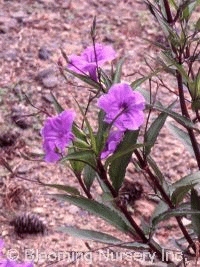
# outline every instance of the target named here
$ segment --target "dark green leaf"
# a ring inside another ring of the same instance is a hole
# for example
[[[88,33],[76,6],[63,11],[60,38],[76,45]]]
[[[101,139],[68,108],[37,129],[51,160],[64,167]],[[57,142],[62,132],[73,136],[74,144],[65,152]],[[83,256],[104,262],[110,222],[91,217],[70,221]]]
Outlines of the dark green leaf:
[[[65,185],[57,184],[49,184],[43,183],[40,181],[41,184],[45,186],[51,187],[52,188],[56,188],[56,189],[65,191],[65,192],[70,194],[73,195],[80,195],[80,192],[74,187]]]
[[[167,194],[168,196],[170,193],[169,186],[167,182],[166,181],[165,177],[161,171],[160,170],[156,163],[150,155],[147,156],[147,161],[154,172],[156,176],[159,180],[161,184],[163,187],[163,188]]]
[[[94,200],[88,199],[83,197],[64,195],[53,194],[53,196],[68,202],[86,210],[94,214],[103,219],[112,225],[124,232],[130,232],[128,231],[134,232],[134,231],[130,226],[120,215],[110,208]]]
[[[200,194],[199,185],[198,188],[196,188],[197,186],[191,190],[191,208],[192,210],[196,210],[200,211]],[[194,214],[191,216],[193,229],[196,234],[199,240],[200,236],[200,214]]]
[[[88,75],[79,74],[75,72],[68,69],[65,70],[70,73],[74,76],[78,78],[84,82],[92,86],[92,88],[95,88],[99,90],[101,89],[101,85],[95,81],[91,79]]]
[[[185,5],[182,12],[182,18],[187,21],[188,21],[193,11],[196,7],[197,6],[197,2],[196,0],[192,1],[188,0],[189,1],[185,1]]]
[[[162,112],[153,122],[149,128],[146,132],[144,136],[144,142],[148,144],[146,145],[144,151],[146,156],[151,153],[151,149],[154,145],[160,132],[160,131],[164,125],[165,122],[168,115],[167,113]]]
[[[124,149],[126,150],[117,151],[112,155],[108,157],[106,161],[105,165],[106,169],[110,163],[111,164],[114,160],[122,158],[123,156],[127,156],[126,155],[131,153],[132,154],[134,150],[145,146],[144,144],[134,144],[132,145],[128,148]]]
[[[119,83],[120,83],[121,79],[122,70],[122,66],[125,60],[125,58],[122,58],[117,64],[116,69],[114,75],[113,81],[112,84]]]
[[[157,218],[161,215],[165,213],[168,209],[168,206],[165,202],[161,201],[160,201],[158,205],[156,207],[154,211],[152,216],[151,221],[154,227],[155,225],[154,221],[157,219],[155,218]]]
[[[95,170],[88,165],[87,164],[84,168],[83,176],[84,182],[85,184],[87,189],[90,190],[90,186],[91,187],[96,176],[96,174]]]
[[[132,154],[132,152],[129,152],[119,158],[114,159],[109,166],[109,173],[112,184],[116,191],[118,191],[120,188],[123,182],[125,175],[126,169],[130,161]],[[119,153],[125,151],[131,147],[129,146],[132,146],[136,144],[139,132],[140,131],[127,131],[122,142],[119,145],[115,153]]]
[[[199,215],[200,217],[200,211],[196,210],[178,209],[172,209],[174,210],[169,210],[161,214],[154,218],[152,222],[153,226],[157,225],[159,222],[169,219],[171,217],[181,217],[189,215]]]
[[[172,194],[171,199],[173,203],[177,205],[178,204],[182,201],[185,196],[196,184],[200,183],[200,171],[198,171],[194,173],[186,176],[176,182],[171,185]]]
[[[194,156],[194,152],[191,141],[187,132],[184,131],[173,124],[171,123],[167,123],[167,126],[172,133],[177,137],[188,150],[191,154],[192,155]]]
[[[86,151],[79,151],[72,153],[71,153],[64,157],[63,158],[61,161],[61,162],[70,161],[77,161],[82,162],[89,165],[90,166],[95,169],[96,169],[96,162],[95,157],[93,152],[89,150],[84,150]]]
[[[60,113],[64,111],[64,110],[61,105],[60,105],[55,97],[52,92],[50,92],[53,102],[55,108],[57,113],[59,114]]]
[[[57,229],[72,236],[87,240],[91,240],[97,242],[104,243],[112,245],[119,245],[124,242],[123,241],[108,234],[96,231],[84,229],[80,229],[73,227],[69,226],[65,227],[61,227]]]
[[[183,116],[178,113],[175,112],[167,108],[165,108],[160,105],[146,105],[150,108],[154,110],[154,109],[159,111],[164,112],[166,113],[180,124],[186,128],[194,129],[195,130],[200,133],[200,131],[192,121],[186,117]]]
[[[96,141],[95,137],[93,133],[93,131],[88,119],[83,110],[78,102],[78,101],[75,100],[83,117],[84,117],[84,120],[86,124],[87,128],[88,129],[90,138],[91,144],[93,150],[96,151]]]
[[[96,137],[97,153],[98,154],[102,151],[105,145],[105,143],[109,133],[109,125],[106,123],[104,121],[105,112],[102,110],[101,109],[98,115],[98,129]]]

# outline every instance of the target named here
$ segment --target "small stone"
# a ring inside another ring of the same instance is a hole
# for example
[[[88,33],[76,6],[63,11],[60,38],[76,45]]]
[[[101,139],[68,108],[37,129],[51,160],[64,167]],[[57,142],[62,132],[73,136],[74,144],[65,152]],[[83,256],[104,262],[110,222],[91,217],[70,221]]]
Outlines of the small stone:
[[[44,214],[45,214],[45,209],[42,207],[37,207],[33,209],[33,213]]]
[[[42,60],[48,60],[50,58],[51,52],[45,47],[41,47],[38,52],[38,57]]]
[[[4,237],[8,235],[10,233],[6,230],[4,230],[3,232],[2,230],[1,236]]]
[[[70,206],[69,208],[68,206],[68,211],[70,214],[74,214],[78,213],[80,209],[76,206]]]
[[[41,80],[49,76],[54,75],[55,75],[55,68],[54,67],[51,67],[47,68],[43,70],[40,71],[37,76],[36,79]]]
[[[43,79],[42,80],[43,85],[47,88],[52,88],[56,86],[58,84],[58,80],[56,76],[52,75],[52,76],[47,77]]]

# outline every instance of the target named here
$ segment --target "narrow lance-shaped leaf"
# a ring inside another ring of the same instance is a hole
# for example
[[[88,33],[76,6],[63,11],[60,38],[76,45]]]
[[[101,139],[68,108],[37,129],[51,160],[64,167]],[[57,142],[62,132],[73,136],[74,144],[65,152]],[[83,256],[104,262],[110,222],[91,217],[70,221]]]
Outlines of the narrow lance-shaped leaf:
[[[149,106],[147,103],[147,107],[154,110],[154,109],[162,112],[165,112],[171,117],[187,129],[188,128],[193,129],[199,133],[200,133],[200,131],[193,122],[189,119],[167,108],[165,108],[160,105],[153,105],[149,104]]]
[[[171,217],[181,217],[189,215],[199,215],[200,217],[200,211],[198,210],[194,210],[188,209],[190,210],[184,209],[172,209],[174,210],[169,210],[159,215],[153,219],[152,224],[154,226],[158,224],[160,222],[164,220],[166,220],[170,218]]]
[[[80,111],[81,111],[81,113],[84,118],[85,124],[86,122],[87,129],[88,129],[91,142],[92,149],[96,152],[97,151],[96,142],[95,136],[94,136],[92,128],[86,116],[85,115],[83,110],[77,101],[75,100],[78,106]]]
[[[53,93],[52,92],[50,93],[53,101],[53,103],[57,113],[61,113],[63,110],[64,112],[64,110],[57,100]]]
[[[169,130],[173,133],[175,137],[177,137],[188,150],[191,154],[193,156],[194,156],[194,152],[191,141],[187,132],[184,131],[173,124],[171,123],[167,123],[167,126]]]
[[[198,210],[200,213],[200,193],[199,186],[197,186],[191,190],[191,209],[194,210]],[[196,234],[199,240],[200,236],[200,214],[194,214],[191,216],[193,229]]]
[[[156,176],[159,180],[159,181],[163,187],[163,188],[167,194],[167,195],[171,195],[170,194],[169,186],[166,180],[164,175],[159,168],[156,163],[150,155],[147,156],[147,161],[151,168],[154,172]]]
[[[113,85],[115,83],[119,83],[121,81],[122,67],[123,64],[125,60],[125,58],[122,58],[117,64],[116,69],[114,74],[113,83],[112,81]]]
[[[74,76],[78,78],[84,82],[90,85],[94,88],[98,90],[102,89],[101,88],[101,85],[95,81],[91,79],[88,75],[84,74],[86,75],[79,74],[71,70],[67,69],[65,70],[70,73]]]
[[[200,183],[200,171],[198,171],[194,173],[186,176],[176,182],[171,185],[172,196],[171,197],[172,202],[177,205],[178,204],[182,201],[185,196],[196,184]]]
[[[71,153],[64,157],[63,158],[61,161],[62,162],[64,162],[68,160],[69,161],[77,161],[82,162],[89,165],[90,166],[95,169],[96,169],[96,163],[95,156],[93,152],[89,150],[84,150],[86,151],[79,151],[72,153]]]
[[[84,183],[86,186],[88,190],[90,190],[90,186],[91,187],[96,176],[96,171],[88,165],[87,164],[84,168],[83,175]]]
[[[156,71],[155,71],[146,76],[143,77],[138,79],[131,83],[131,87],[134,89],[135,89],[147,80],[153,77],[154,76],[156,76],[160,71],[158,70]]]
[[[116,191],[118,191],[120,188],[123,182],[125,175],[126,169],[130,161],[133,151],[130,152],[126,154],[121,157],[117,158],[111,162],[111,163],[109,166],[109,173],[112,184]],[[136,144],[139,132],[139,130],[137,131],[127,131],[122,142],[119,145],[116,151],[116,153],[119,153],[124,151],[132,146]]]
[[[151,149],[154,145],[160,132],[160,131],[164,125],[165,122],[168,115],[167,113],[163,112],[153,121],[153,122],[149,128],[146,132],[144,136],[144,142],[148,144],[146,145],[144,151],[146,156],[151,153]],[[174,104],[173,102],[169,107],[169,110]]]
[[[64,191],[69,194],[74,195],[80,195],[80,192],[74,187],[66,185],[58,184],[50,184],[44,183],[40,181],[40,184],[44,185],[42,186],[47,186],[53,188]]]
[[[149,249],[149,247],[148,245],[137,242],[125,242],[111,235],[104,233],[92,230],[84,229],[80,229],[73,227],[68,226],[66,227],[61,227],[57,229],[72,236],[87,240],[91,240],[97,242],[104,243],[110,245],[114,245],[115,247],[119,247],[133,249]]]
[[[134,233],[134,229],[131,228],[123,218],[117,213],[113,210],[106,206],[94,200],[88,199],[80,196],[72,196],[60,194],[53,194],[52,196],[57,197],[55,198],[61,199],[77,206],[81,208],[85,209],[93,214],[97,215],[98,216],[117,228],[126,233],[132,231],[130,232]]]
[[[97,231],[85,229],[79,229],[74,227],[68,226],[64,226],[66,227],[61,227],[57,229],[72,236],[87,240],[91,240],[97,242],[104,243],[112,245],[117,245],[122,243],[123,241],[108,234]]]

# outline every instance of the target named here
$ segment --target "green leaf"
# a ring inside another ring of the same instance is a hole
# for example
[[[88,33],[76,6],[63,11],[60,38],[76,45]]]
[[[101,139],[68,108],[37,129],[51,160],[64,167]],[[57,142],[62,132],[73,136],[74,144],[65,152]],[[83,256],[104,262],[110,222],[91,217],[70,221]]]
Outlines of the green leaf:
[[[85,162],[76,160],[69,160],[70,164],[72,169],[75,174],[79,174],[80,175],[84,168],[84,167],[86,164]],[[80,150],[75,149],[75,147],[69,147],[68,150],[68,155],[73,154],[78,152]]]
[[[193,1],[186,1],[182,12],[182,18],[187,21],[188,21],[193,11],[196,7],[197,5],[197,1],[195,0]]]
[[[194,173],[186,176],[176,182],[171,185],[172,196],[171,197],[172,202],[176,205],[180,203],[188,192],[197,184],[200,182],[200,171],[198,171]]]
[[[153,77],[154,76],[155,76],[159,73],[158,69],[157,71],[155,71],[151,73],[147,76],[140,78],[131,83],[131,87],[134,89],[135,89],[147,80]]]
[[[195,30],[196,32],[200,31],[200,18],[199,18],[195,25]]]
[[[53,102],[55,108],[57,113],[59,114],[60,113],[64,111],[64,110],[57,100],[55,96],[54,96],[52,92],[50,92]]]
[[[52,196],[57,197],[55,198],[61,199],[75,205],[92,213],[103,219],[109,223],[122,231],[126,233],[130,231],[134,233],[134,228],[133,230],[130,226],[120,215],[110,208],[94,200],[89,199],[79,196],[72,196],[60,194],[53,194]]]
[[[112,86],[112,81],[110,77],[108,77],[108,76],[103,70],[99,68],[100,74],[101,79],[107,90],[108,89]]]
[[[163,107],[160,105],[154,104],[156,105],[147,104],[147,107],[153,110],[156,110],[167,113],[167,114],[175,120],[180,124],[187,129],[187,128],[196,130],[199,134],[200,132],[200,131],[193,122],[189,119],[167,108]]]
[[[72,236],[83,239],[84,240],[90,240],[101,243],[107,244],[112,246],[113,244],[115,247],[119,247],[133,249],[149,249],[149,247],[148,245],[137,242],[125,242],[119,239],[108,234],[92,230],[84,229],[79,229],[74,227],[68,226],[66,227],[59,227],[58,230],[64,233],[66,233]]]
[[[110,126],[106,123],[104,121],[105,112],[102,110],[101,109],[98,115],[98,129],[96,137],[97,154],[99,154],[103,149],[105,145],[105,143],[109,133]]]
[[[126,170],[127,167],[130,161],[133,151],[129,152],[124,155],[113,160],[109,166],[109,173],[112,184],[116,191],[118,191],[120,188],[123,182],[125,176]],[[122,142],[119,145],[115,153],[119,153],[125,151],[131,147],[129,146],[133,146],[136,144],[139,132],[140,131],[127,131],[124,137]]]
[[[193,156],[194,156],[194,152],[191,141],[187,132],[184,131],[173,124],[171,123],[167,123],[167,127],[172,133],[175,137],[177,137],[188,150],[191,154]]]
[[[101,85],[95,81],[90,78],[87,74],[83,75],[84,74],[79,74],[75,72],[68,69],[65,70],[74,76],[78,78],[84,82],[92,86],[92,88],[94,88],[98,90],[101,90]]]
[[[177,63],[177,61],[173,58],[171,54],[169,54],[169,52],[164,51],[163,53],[162,51],[163,58],[167,65],[172,67],[177,70],[178,70],[181,75],[183,79],[185,84],[189,83],[190,81],[189,77],[187,73],[181,64]]]
[[[40,182],[43,186],[47,186],[52,188],[56,188],[56,189],[65,191],[65,192],[70,194],[73,195],[80,195],[80,192],[74,187],[65,185],[57,184],[47,184],[40,181]]]
[[[156,207],[152,215],[151,222],[153,226],[157,225],[154,223],[156,219],[157,218],[168,210],[168,206],[165,202],[161,200],[157,206]]]
[[[198,210],[200,213],[200,199],[199,188],[193,188],[191,191],[191,209],[194,210]],[[199,240],[200,236],[200,214],[194,214],[191,216],[193,229],[196,234]]]
[[[84,182],[86,186],[87,189],[90,190],[90,186],[91,187],[96,176],[96,171],[88,165],[87,164],[84,168],[83,176]]]
[[[147,161],[150,166],[153,170],[156,176],[159,180],[161,184],[163,187],[163,188],[167,194],[168,196],[170,193],[169,186],[167,182],[166,181],[165,177],[161,171],[160,170],[156,163],[150,155],[147,156]]]
[[[91,240],[97,242],[104,243],[112,245],[119,245],[124,242],[123,241],[108,234],[97,231],[90,230],[84,229],[79,229],[74,227],[68,226],[64,226],[66,227],[60,227],[57,229],[72,236],[87,240]]]
[[[88,129],[91,142],[92,149],[96,152],[97,151],[96,142],[95,135],[94,137],[93,131],[88,119],[87,118],[83,110],[78,102],[78,101],[75,100],[78,106],[80,111],[81,111],[81,113],[84,118],[85,124],[86,122],[87,129]]]
[[[77,151],[73,153],[71,153],[66,156],[62,158],[61,162],[70,161],[77,161],[82,162],[89,165],[90,166],[95,169],[96,169],[96,162],[95,157],[93,152],[89,150],[84,150],[86,151]]]
[[[125,150],[118,151],[116,152],[112,155],[108,157],[105,163],[105,168],[107,168],[109,164],[111,164],[114,160],[122,158],[123,156],[127,156],[126,155],[131,153],[131,154],[135,151],[133,150],[146,146],[143,144],[135,144],[131,145],[128,149],[127,147]]]
[[[152,222],[153,226],[157,225],[160,222],[164,220],[166,220],[170,218],[171,217],[181,217],[189,215],[199,215],[200,217],[200,211],[196,210],[178,209],[172,209],[174,210],[169,210],[161,214],[154,218]]]
[[[144,136],[144,142],[148,144],[146,145],[144,151],[146,156],[151,153],[151,149],[154,145],[160,132],[160,131],[164,125],[165,122],[167,118],[168,114],[164,112],[162,112],[153,122],[149,128],[146,132]]]
[[[122,58],[117,64],[116,69],[114,75],[114,76],[112,84],[119,83],[120,83],[121,79],[122,71],[122,67],[125,60],[125,58]]]

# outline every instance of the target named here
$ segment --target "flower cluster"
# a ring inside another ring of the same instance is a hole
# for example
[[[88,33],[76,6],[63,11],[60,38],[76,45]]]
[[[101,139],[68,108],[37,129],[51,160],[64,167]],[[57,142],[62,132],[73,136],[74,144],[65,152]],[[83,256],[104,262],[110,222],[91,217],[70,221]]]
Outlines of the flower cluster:
[[[67,145],[73,140],[74,136],[71,130],[72,129],[72,125],[75,117],[75,113],[73,111],[69,110],[68,111],[64,111],[58,115],[47,119],[43,128],[41,131],[41,134],[43,138],[43,148],[45,152],[45,161],[48,162],[55,162],[59,160],[64,154],[64,150]]]
[[[74,55],[69,56],[69,60],[68,69],[69,69],[77,73],[84,74],[89,74],[89,75],[92,79],[96,81],[97,79],[97,67],[98,67],[102,66],[105,62],[113,60],[116,56],[115,52],[111,46],[105,46],[101,44],[97,43],[96,42],[95,46],[90,46],[83,51],[80,56]]]
[[[101,159],[105,158],[116,150],[116,148],[123,138],[125,130],[138,130],[144,121],[144,115],[143,111],[145,107],[145,101],[143,96],[138,92],[134,91],[128,84],[122,83],[112,85],[107,94],[102,95],[98,100],[97,104],[105,113],[104,121],[112,126],[104,149],[101,154]],[[45,160],[48,162],[56,162],[64,155],[64,151],[67,145],[73,140],[74,136],[72,132],[72,126],[75,115],[74,111],[64,111],[56,116],[46,120],[44,127],[41,132],[43,139],[43,148],[45,152]],[[98,43],[93,46],[86,48],[80,56],[72,55],[69,58],[69,63],[68,68],[75,72],[84,74],[89,73],[90,77],[95,80],[97,79],[97,68],[107,61],[114,59],[116,54],[112,47],[103,45]]]
[[[2,259],[2,252],[1,252],[3,248],[4,244],[3,240],[0,239],[0,267],[33,267],[33,263],[17,263],[14,261],[13,261],[6,259]]]
[[[124,83],[114,84],[109,90],[107,94],[101,96],[98,101],[98,106],[106,113],[104,121],[112,125],[118,129],[111,132],[109,136],[104,150],[101,155],[101,158],[106,158],[109,154],[113,153],[123,137],[123,133],[127,130],[138,130],[141,125],[143,124],[144,120],[144,115],[143,111],[145,107],[145,100],[143,96],[139,92],[133,91],[129,85]]]

